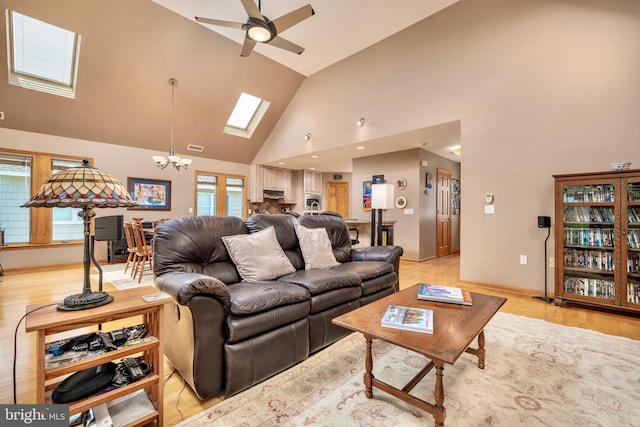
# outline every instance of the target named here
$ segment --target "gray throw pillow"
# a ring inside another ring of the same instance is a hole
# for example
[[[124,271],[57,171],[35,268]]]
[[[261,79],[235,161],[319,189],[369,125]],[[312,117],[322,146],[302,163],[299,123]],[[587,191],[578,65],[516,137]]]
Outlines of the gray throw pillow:
[[[223,242],[242,279],[247,282],[263,280],[272,280],[282,276],[296,271],[282,249],[277,239],[274,226],[271,226],[263,230],[253,233],[221,237]]]
[[[311,269],[330,268],[339,265],[333,253],[331,243],[327,232],[325,228],[307,228],[299,224],[295,224],[295,230],[298,237],[299,243],[305,263],[305,269]]]

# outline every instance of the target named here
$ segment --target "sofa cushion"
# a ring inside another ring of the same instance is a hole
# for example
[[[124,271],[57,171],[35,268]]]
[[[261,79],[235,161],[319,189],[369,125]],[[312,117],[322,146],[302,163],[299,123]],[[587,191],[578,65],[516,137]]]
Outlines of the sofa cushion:
[[[284,325],[290,324],[306,317],[310,312],[309,292],[304,288],[287,283],[275,281],[254,281],[256,282],[232,284],[228,286],[231,300],[230,315],[227,319],[227,342],[231,343],[238,342]]]
[[[308,291],[304,288],[278,281],[253,281],[255,282],[233,284],[228,286],[231,302],[230,311],[232,315],[244,316],[270,310],[276,307],[284,306],[308,300],[310,296]]]
[[[334,271],[347,272],[357,275],[363,282],[369,280],[382,276],[394,271],[393,265],[387,262],[379,261],[359,261],[355,262],[347,262],[333,268]]]
[[[361,284],[360,278],[355,274],[349,272],[337,271],[334,269],[312,269],[310,270],[300,270],[288,275],[280,277],[279,281],[297,284],[307,289],[312,296],[337,289],[354,287],[359,289]]]
[[[304,261],[300,252],[298,242],[294,227],[297,222],[296,216],[288,214],[257,214],[251,216],[245,220],[246,226],[250,233],[259,232],[271,226],[275,227],[275,232],[279,243],[285,254],[293,265],[296,270],[304,269]]]
[[[274,227],[268,227],[267,229],[257,232],[249,234],[243,234],[232,236],[223,236],[222,240],[242,279],[246,282],[261,280],[271,280],[283,275],[296,271],[294,267],[284,253],[277,239]]]
[[[301,216],[298,220],[299,224],[307,228],[324,228],[327,232],[331,243],[333,254],[338,262],[343,263],[351,261],[351,238],[346,224],[341,218],[331,215],[324,215],[313,215]]]
[[[325,228],[307,228],[299,224],[295,224],[295,231],[298,238],[300,247],[305,264],[305,269],[316,269],[330,268],[339,265],[333,253],[331,244],[329,237]]]

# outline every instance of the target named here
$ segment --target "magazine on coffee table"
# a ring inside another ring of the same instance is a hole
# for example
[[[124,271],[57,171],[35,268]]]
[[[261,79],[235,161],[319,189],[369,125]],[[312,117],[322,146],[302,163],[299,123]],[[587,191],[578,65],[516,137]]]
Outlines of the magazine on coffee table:
[[[433,334],[433,314],[432,310],[393,305],[389,305],[381,321],[381,326],[386,327],[430,334]]]
[[[470,293],[461,289],[461,288],[436,285],[421,283],[418,288],[418,299],[428,301],[451,303],[463,305],[472,305],[472,298]]]

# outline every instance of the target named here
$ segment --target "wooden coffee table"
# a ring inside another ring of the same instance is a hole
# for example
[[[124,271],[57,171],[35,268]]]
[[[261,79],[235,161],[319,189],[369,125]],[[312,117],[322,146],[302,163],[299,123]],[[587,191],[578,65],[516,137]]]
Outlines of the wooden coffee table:
[[[376,301],[333,319],[334,324],[363,334],[366,340],[366,353],[364,383],[367,398],[373,398],[373,386],[401,399],[433,415],[436,426],[443,426],[446,414],[444,402],[443,372],[445,363],[453,365],[460,355],[465,352],[478,356],[478,367],[484,370],[485,354],[485,345],[484,328],[505,302],[506,298],[486,295],[472,292],[473,306],[468,306],[421,301],[417,297],[418,284],[409,288]],[[422,354],[430,361],[403,389],[399,389],[375,378],[373,374],[372,339],[379,339]],[[434,334],[428,334],[381,327],[380,322],[385,311],[389,304],[403,306],[432,309],[434,316]],[[409,393],[435,366],[435,403],[431,404]],[[470,348],[471,343],[477,337],[478,348]]]

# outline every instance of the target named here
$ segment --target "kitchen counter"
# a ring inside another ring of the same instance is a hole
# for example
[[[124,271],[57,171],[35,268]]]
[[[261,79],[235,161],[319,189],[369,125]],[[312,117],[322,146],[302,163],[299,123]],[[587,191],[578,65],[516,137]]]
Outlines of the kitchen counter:
[[[357,230],[358,234],[358,239],[360,243],[353,247],[364,247],[371,246],[371,220],[349,218],[344,219],[349,229]],[[387,244],[393,244],[393,228],[396,221],[382,221],[383,231],[383,243],[390,242]],[[354,232],[352,232],[352,238],[354,238]],[[378,224],[376,222],[376,229]]]

